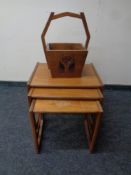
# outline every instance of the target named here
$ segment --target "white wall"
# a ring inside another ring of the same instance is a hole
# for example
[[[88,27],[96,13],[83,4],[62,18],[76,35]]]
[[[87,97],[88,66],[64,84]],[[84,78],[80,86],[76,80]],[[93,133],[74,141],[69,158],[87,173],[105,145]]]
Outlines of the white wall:
[[[131,4],[131,0],[37,0],[0,0],[0,80],[19,81],[27,81],[37,61],[38,62],[45,62],[45,58],[40,37],[50,11],[54,11],[58,12],[65,11],[71,11],[75,12],[84,11],[87,18],[88,23],[91,35],[91,39],[89,47],[89,54],[87,58],[87,62],[93,62],[102,78],[105,84],[124,84],[131,85],[131,58],[131,10],[130,11]],[[67,41],[68,37],[72,41],[83,41],[84,37],[82,29],[83,29],[80,25],[79,21],[70,19],[66,21],[64,17],[63,20],[55,23],[48,34],[48,40],[59,41],[57,40]],[[65,26],[67,21],[69,29]]]

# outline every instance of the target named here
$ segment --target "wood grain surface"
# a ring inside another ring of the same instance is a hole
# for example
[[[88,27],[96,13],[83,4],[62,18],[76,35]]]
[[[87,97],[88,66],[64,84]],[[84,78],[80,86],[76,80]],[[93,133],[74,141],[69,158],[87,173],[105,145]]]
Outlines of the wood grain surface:
[[[34,73],[33,72],[33,76],[29,83],[29,86],[32,87],[50,87],[55,88],[53,87],[64,88],[102,88],[103,86],[102,82],[96,73],[96,71],[93,65],[94,64],[86,64],[83,69],[82,76],[78,78],[52,78],[50,72],[46,63],[38,63],[38,65]]]
[[[30,112],[49,113],[47,112],[52,113],[99,113],[103,112],[102,108],[99,102],[100,101],[84,101],[64,100],[45,100],[37,99],[32,102],[33,104],[30,108]]]
[[[95,100],[99,100],[103,99],[103,96],[100,90],[98,89],[64,89],[60,88],[62,89],[54,88],[31,88],[28,94],[29,97],[33,98],[37,98],[52,99],[76,99]]]

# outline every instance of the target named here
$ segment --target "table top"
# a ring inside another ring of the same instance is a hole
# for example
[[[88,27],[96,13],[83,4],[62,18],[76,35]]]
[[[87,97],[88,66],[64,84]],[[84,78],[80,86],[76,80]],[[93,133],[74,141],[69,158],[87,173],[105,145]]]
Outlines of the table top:
[[[67,88],[30,88],[29,92],[28,93],[28,97],[34,98],[45,99],[69,99],[67,100],[71,99],[78,100],[76,99],[87,100],[102,100],[103,98],[103,96],[100,90],[98,89],[83,89],[69,88],[71,89]]]
[[[37,63],[31,76],[31,77],[28,82],[28,86],[31,87],[54,88],[99,88],[103,87],[103,84],[98,74],[97,73],[95,68],[93,64],[85,64],[84,68],[83,69],[82,75],[81,77],[65,78],[52,78],[50,72],[49,68],[48,70],[48,65],[45,63]]]
[[[80,101],[72,100],[49,100],[35,99],[37,100],[33,100],[31,105],[30,108],[30,112],[40,112],[49,113],[47,112],[54,113],[99,113],[103,112],[102,108],[99,102],[100,101],[84,101],[78,100]]]

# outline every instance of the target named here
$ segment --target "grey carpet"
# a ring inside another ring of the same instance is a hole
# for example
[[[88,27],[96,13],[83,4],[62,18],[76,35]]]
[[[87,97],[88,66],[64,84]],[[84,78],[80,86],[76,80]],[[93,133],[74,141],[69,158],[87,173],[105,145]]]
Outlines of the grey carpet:
[[[89,154],[87,146],[87,143],[84,131],[82,116],[78,115],[54,115],[49,114],[45,117],[46,126],[43,138],[42,149],[41,154],[37,155],[34,151],[31,130],[28,118],[27,96],[26,98],[27,91],[25,87],[16,87],[0,86],[0,175],[63,175],[76,175],[74,174],[83,175],[131,175],[131,132],[130,128],[131,126],[131,91],[129,90],[124,91],[116,90],[105,90],[104,111],[104,115],[102,125],[94,154]]]

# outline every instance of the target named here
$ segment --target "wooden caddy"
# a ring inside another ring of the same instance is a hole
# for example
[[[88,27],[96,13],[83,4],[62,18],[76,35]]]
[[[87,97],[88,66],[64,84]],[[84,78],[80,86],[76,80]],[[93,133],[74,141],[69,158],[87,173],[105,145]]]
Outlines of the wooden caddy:
[[[44,124],[44,113],[80,113],[84,114],[84,121],[85,131],[87,136],[90,154],[93,151],[101,121],[103,111],[102,107],[103,93],[103,84],[94,67],[93,64],[86,64],[83,69],[82,76],[78,78],[52,78],[49,70],[47,64],[41,63],[37,63],[35,68],[28,83],[28,93],[29,111],[29,115],[32,131],[35,148],[37,153],[41,152],[40,151],[40,147],[42,139],[43,128]]]
[[[42,33],[41,37],[44,51],[49,69],[50,69],[52,77],[80,77],[82,72],[83,67],[88,53],[88,44],[90,39],[90,35],[88,27],[84,13],[82,12],[79,14],[74,13],[70,12],[65,12],[57,14],[56,14],[53,12],[51,12],[47,22]],[[84,45],[81,43],[52,43],[46,44],[45,36],[52,21],[53,21],[60,18],[67,17],[72,17],[82,21],[86,36],[86,41]]]

